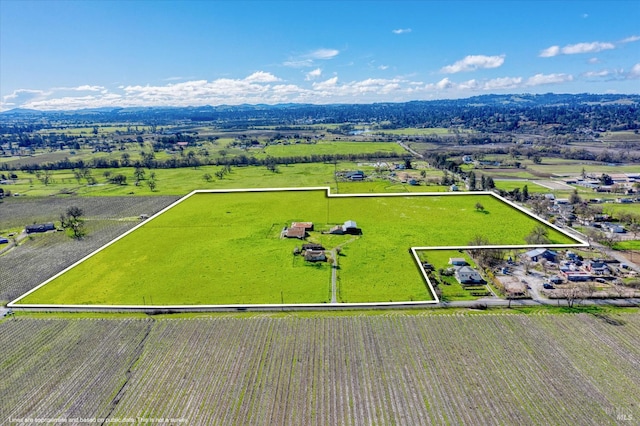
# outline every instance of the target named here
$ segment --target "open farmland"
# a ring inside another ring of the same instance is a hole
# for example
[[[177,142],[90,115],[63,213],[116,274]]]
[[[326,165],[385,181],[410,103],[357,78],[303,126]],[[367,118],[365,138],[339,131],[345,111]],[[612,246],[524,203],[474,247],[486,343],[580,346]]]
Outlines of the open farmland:
[[[327,303],[332,297],[331,268],[330,263],[310,263],[292,254],[300,240],[280,238],[281,230],[295,221],[314,222],[316,229],[307,240],[325,245],[330,250],[340,246],[337,292],[339,302],[376,302],[428,300],[432,297],[409,250],[412,246],[463,246],[480,235],[493,244],[524,245],[524,239],[540,222],[490,194],[433,195],[383,194],[360,196],[328,196],[325,189],[289,191],[213,192],[195,193],[19,301],[23,304],[132,305],[166,305]],[[363,235],[329,235],[322,232],[348,220],[355,220]],[[550,227],[549,238],[553,244],[573,244],[577,242]],[[482,212],[475,209],[477,202],[483,205]]]
[[[368,153],[370,154],[379,153],[393,153],[399,155],[405,154],[407,152],[396,143],[388,142],[363,142],[343,141],[339,142],[333,141],[319,141],[312,144],[299,143],[301,144],[286,144],[270,145],[264,148],[263,155],[256,155],[259,157],[263,156],[282,157],[321,155],[334,155],[338,154],[345,155]]]
[[[224,315],[197,319],[37,319],[21,316],[0,323],[0,363],[5,373],[0,384],[0,419],[12,425],[11,419],[64,417],[105,418],[109,420],[131,418],[143,423],[160,418],[179,419],[187,424],[413,424],[538,424],[613,425],[640,417],[640,396],[631,390],[640,388],[640,313],[633,311],[621,314],[488,314],[482,315],[397,313],[392,315],[284,317],[261,315],[246,317]]]

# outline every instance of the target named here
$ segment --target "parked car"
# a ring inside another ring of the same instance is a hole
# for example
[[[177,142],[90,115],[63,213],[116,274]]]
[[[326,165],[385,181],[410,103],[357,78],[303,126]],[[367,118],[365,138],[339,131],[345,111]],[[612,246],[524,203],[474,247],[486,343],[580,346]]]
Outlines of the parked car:
[[[555,288],[552,284],[548,283],[544,283],[543,286],[544,289],[553,289]]]

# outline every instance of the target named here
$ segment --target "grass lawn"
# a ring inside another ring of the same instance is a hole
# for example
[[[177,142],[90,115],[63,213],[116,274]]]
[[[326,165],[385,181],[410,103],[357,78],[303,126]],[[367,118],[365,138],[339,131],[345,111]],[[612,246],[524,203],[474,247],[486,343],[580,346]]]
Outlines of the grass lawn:
[[[529,193],[546,193],[553,192],[548,188],[546,188],[535,183],[530,181],[524,180],[495,180],[494,182],[496,187],[503,190],[507,191],[511,191],[517,188],[521,190],[526,185]]]
[[[627,250],[640,251],[640,240],[629,240],[625,241],[621,241],[616,243],[613,247],[616,250],[621,250],[625,251]]]

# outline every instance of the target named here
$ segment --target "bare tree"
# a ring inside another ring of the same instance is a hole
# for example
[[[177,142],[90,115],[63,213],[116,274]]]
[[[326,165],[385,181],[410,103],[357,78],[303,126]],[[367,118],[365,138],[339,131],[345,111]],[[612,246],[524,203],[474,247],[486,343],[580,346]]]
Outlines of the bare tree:
[[[583,299],[584,295],[582,288],[578,284],[573,284],[565,287],[560,290],[561,296],[565,298],[567,302],[567,307],[573,308],[575,304],[581,302],[579,301]]]

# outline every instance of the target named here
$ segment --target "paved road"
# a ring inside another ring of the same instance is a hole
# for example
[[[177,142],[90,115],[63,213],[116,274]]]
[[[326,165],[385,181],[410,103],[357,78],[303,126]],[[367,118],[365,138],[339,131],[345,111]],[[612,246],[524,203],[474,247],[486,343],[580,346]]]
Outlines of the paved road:
[[[402,142],[398,141],[397,143],[404,149],[406,150],[417,157],[422,158],[424,158],[424,156],[411,148],[407,145]]]

